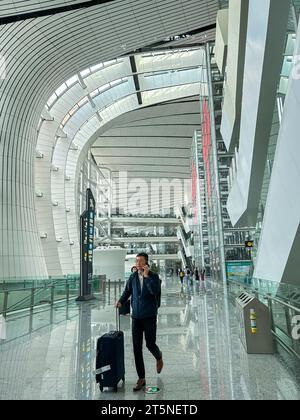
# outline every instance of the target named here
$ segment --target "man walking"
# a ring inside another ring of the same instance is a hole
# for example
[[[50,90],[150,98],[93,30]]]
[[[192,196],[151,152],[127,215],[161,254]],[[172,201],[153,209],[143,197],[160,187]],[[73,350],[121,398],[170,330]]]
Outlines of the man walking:
[[[114,306],[121,307],[128,299],[131,295],[132,313],[132,333],[135,363],[138,376],[138,380],[133,390],[137,391],[143,388],[146,384],[144,363],[142,350],[143,342],[143,334],[145,334],[146,346],[156,359],[156,365],[157,373],[160,373],[163,367],[162,353],[156,344],[157,313],[158,307],[158,297],[160,294],[160,280],[158,275],[150,271],[148,263],[148,255],[145,253],[139,253],[136,258],[136,266],[138,271],[132,274],[129,278],[124,291],[120,298]]]

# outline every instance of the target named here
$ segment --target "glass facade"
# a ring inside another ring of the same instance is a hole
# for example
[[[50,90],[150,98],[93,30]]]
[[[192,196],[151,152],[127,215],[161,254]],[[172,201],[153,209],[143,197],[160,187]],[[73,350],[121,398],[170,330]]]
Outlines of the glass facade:
[[[258,212],[256,227],[254,235],[254,246],[251,254],[255,264],[261,232],[268,193],[277,143],[284,106],[285,98],[287,91],[288,81],[292,70],[293,56],[296,39],[297,24],[300,7],[300,1],[291,1],[290,15],[287,29],[284,52],[282,60],[282,69],[278,83],[276,103],[274,109],[269,141],[267,158],[265,168],[262,188]],[[296,15],[297,19],[293,19]]]
[[[193,217],[193,222],[194,228],[193,232],[194,246],[194,258],[195,266],[199,268],[205,266],[207,274],[209,273],[210,261],[209,254],[206,209],[205,181],[203,157],[201,143],[201,131],[195,131],[191,150],[192,180]]]
[[[200,95],[200,105],[201,131],[198,136],[201,140],[198,144],[198,164],[200,192],[200,204],[205,223],[202,224],[202,232],[199,228],[199,223],[195,223],[196,241],[203,245],[195,247],[195,259],[199,261],[204,259],[207,271],[216,279],[226,281],[228,271],[234,261],[238,264],[246,261],[248,266],[250,265],[252,272],[252,257],[250,248],[246,247],[246,241],[253,239],[254,227],[233,228],[226,207],[228,192],[229,171],[233,155],[227,151],[220,132],[222,112],[223,90],[224,79],[220,73],[214,59],[214,44],[207,44],[206,54],[208,89],[208,95]],[[205,181],[202,188],[202,182],[201,177]]]

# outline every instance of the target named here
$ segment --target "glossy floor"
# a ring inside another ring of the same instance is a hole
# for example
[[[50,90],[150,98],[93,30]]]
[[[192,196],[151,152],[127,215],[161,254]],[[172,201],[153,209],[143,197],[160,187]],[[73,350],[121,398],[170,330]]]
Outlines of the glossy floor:
[[[297,367],[291,368],[281,355],[247,355],[238,336],[238,331],[234,310],[223,288],[207,284],[207,290],[192,289],[181,292],[177,279],[168,279],[163,288],[161,308],[159,310],[157,342],[163,352],[164,358],[164,367],[161,374],[157,376],[155,360],[145,347],[144,352],[147,386],[157,386],[160,390],[156,395],[146,394],[142,391],[133,393],[132,388],[137,378],[134,364],[131,335],[131,320],[129,316],[121,316],[121,328],[125,334],[125,354],[126,380],[124,385],[120,382],[117,394],[106,388],[102,394],[95,382],[95,350],[97,338],[105,332],[115,328],[115,311],[112,305],[119,293],[114,287],[96,300],[83,304],[71,303],[37,311],[30,317],[21,312],[7,318],[7,340],[1,340],[0,349],[0,399],[72,399],[115,400],[120,399],[173,400],[226,399],[230,400],[281,399],[300,399],[300,372]]]

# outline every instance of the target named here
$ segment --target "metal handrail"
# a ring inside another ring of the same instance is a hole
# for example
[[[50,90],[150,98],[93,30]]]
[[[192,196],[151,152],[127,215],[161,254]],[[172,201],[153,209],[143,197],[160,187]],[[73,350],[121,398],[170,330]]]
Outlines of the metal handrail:
[[[51,299],[49,303],[53,306],[54,298],[54,291],[55,285],[49,285],[51,286],[38,287],[38,288],[34,287],[26,289],[27,290],[31,292],[29,296],[27,296],[15,303],[9,307],[7,307],[8,295],[9,293],[19,291],[24,291],[24,289],[20,289],[8,290],[4,291],[7,297],[6,302],[4,303],[2,312],[5,317],[7,313],[12,312],[18,310],[18,307],[28,301],[30,302],[29,306],[25,309],[31,308],[32,310],[35,305],[34,302],[39,293],[49,288],[51,289]]]
[[[261,290],[257,287],[252,287],[245,283],[242,283],[239,281],[231,279],[227,279],[227,282],[236,284],[244,288],[255,292],[256,293],[263,294],[263,291]],[[268,281],[265,286],[269,286],[271,282],[272,283],[277,286],[282,285],[282,283],[272,282],[274,281]],[[285,286],[289,286],[293,287],[296,285],[285,283],[284,284]],[[266,292],[265,293],[264,297],[270,296],[270,293]],[[282,304],[286,304],[287,303],[282,300]],[[277,299],[278,301],[278,298],[273,297],[273,299]],[[299,296],[300,294],[300,286],[299,288]],[[248,281],[249,279],[253,280],[253,278],[249,278]]]
[[[34,305],[34,299],[37,293],[36,294],[36,290],[39,291],[40,291],[39,289],[43,289],[42,288],[38,288],[38,289],[33,287],[34,288],[26,289],[28,290],[32,291],[31,292],[30,296],[27,296],[22,299],[14,304],[8,308],[8,307],[4,305],[3,309],[3,313],[5,313],[6,314],[8,309],[11,310],[10,311],[28,300],[30,300],[30,307],[31,309]],[[25,289],[18,289],[20,290],[16,290],[4,291],[7,293],[7,297],[9,293],[15,291],[22,291]],[[45,289],[45,287],[43,288],[44,289]]]
[[[66,299],[68,303],[70,296],[70,283],[78,279],[68,279],[66,278],[64,282],[60,282],[58,279],[50,282],[42,286],[38,286],[27,288],[16,288],[10,289],[0,290],[0,293],[4,293],[4,298],[3,307],[0,311],[5,317],[8,312],[12,312],[18,310],[18,307],[28,301],[28,306],[24,309],[33,309],[33,307],[44,303],[34,303],[39,294],[48,289],[50,289],[50,299],[47,303],[53,305],[54,301],[54,293],[55,287],[59,286],[63,286],[62,290],[66,291],[66,296],[61,299]],[[9,293],[18,292],[27,292],[31,295],[26,296],[8,307],[8,297]]]
[[[58,279],[51,279],[52,282],[46,283],[42,286],[35,286],[28,288],[0,289],[0,293],[4,293],[4,298],[2,310],[0,307],[0,311],[5,317],[8,312],[16,311],[18,307],[28,301],[28,306],[21,309],[30,309],[32,310],[34,306],[42,305],[43,303],[39,302],[35,304],[35,299],[39,294],[47,289],[50,289],[50,298],[47,303],[53,306],[55,300],[54,295],[55,287],[62,286],[62,291],[65,292],[65,296],[60,299],[57,299],[57,301],[66,300],[68,303],[70,299],[70,288],[71,284],[75,281],[76,288],[80,286],[77,283],[78,282],[79,278],[62,278]],[[8,297],[9,293],[16,292],[24,292],[26,291],[31,293],[13,304],[8,308]],[[98,276],[94,276],[92,280],[97,281]]]
[[[66,282],[79,281],[80,276],[76,277],[75,276],[73,277],[63,277],[42,279],[38,280],[20,279],[20,281],[24,282],[24,285],[25,286],[21,288],[5,288],[5,286],[13,286],[15,282],[5,282],[0,283],[0,292],[11,291],[22,291],[27,289],[31,289],[33,287],[37,288],[41,288],[53,285],[60,284],[64,281]],[[43,285],[36,285],[35,283],[36,281],[41,282],[39,283]],[[27,287],[24,287],[28,284],[31,283],[31,285]]]
[[[21,288],[12,289],[0,290],[0,293],[3,292],[1,293],[10,292],[8,293],[13,292],[24,291],[34,289],[38,290],[48,288],[46,287],[50,287],[55,284],[51,283],[49,283],[49,284],[42,286],[35,287]]]
[[[266,296],[268,299],[269,301],[269,299],[277,302],[284,306],[285,306],[291,309],[300,313],[300,308],[295,307],[279,299],[273,297],[268,294]]]

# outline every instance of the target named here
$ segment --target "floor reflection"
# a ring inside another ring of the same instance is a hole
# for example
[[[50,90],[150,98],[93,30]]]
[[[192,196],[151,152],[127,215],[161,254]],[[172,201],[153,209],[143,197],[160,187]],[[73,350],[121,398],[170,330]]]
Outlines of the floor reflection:
[[[7,339],[0,342],[0,399],[40,399],[113,400],[120,399],[153,400],[232,399],[236,400],[275,399],[300,399],[300,377],[299,366],[291,369],[290,364],[280,354],[272,355],[248,355],[240,342],[234,309],[230,303],[223,287],[207,283],[206,290],[195,285],[181,289],[179,279],[167,279],[166,286],[163,290],[158,320],[157,341],[163,352],[165,365],[161,375],[156,375],[155,360],[145,347],[144,352],[147,386],[156,386],[161,389],[158,394],[133,393],[132,388],[137,379],[134,362],[131,334],[131,320],[129,316],[121,316],[121,328],[124,332],[125,348],[125,385],[120,381],[117,394],[108,389],[101,393],[95,381],[95,352],[97,338],[105,333],[116,328],[114,303],[119,292],[114,287],[105,289],[105,293],[98,294],[96,300],[78,303],[72,302],[67,306],[60,305],[26,314],[16,314],[7,318]]]

